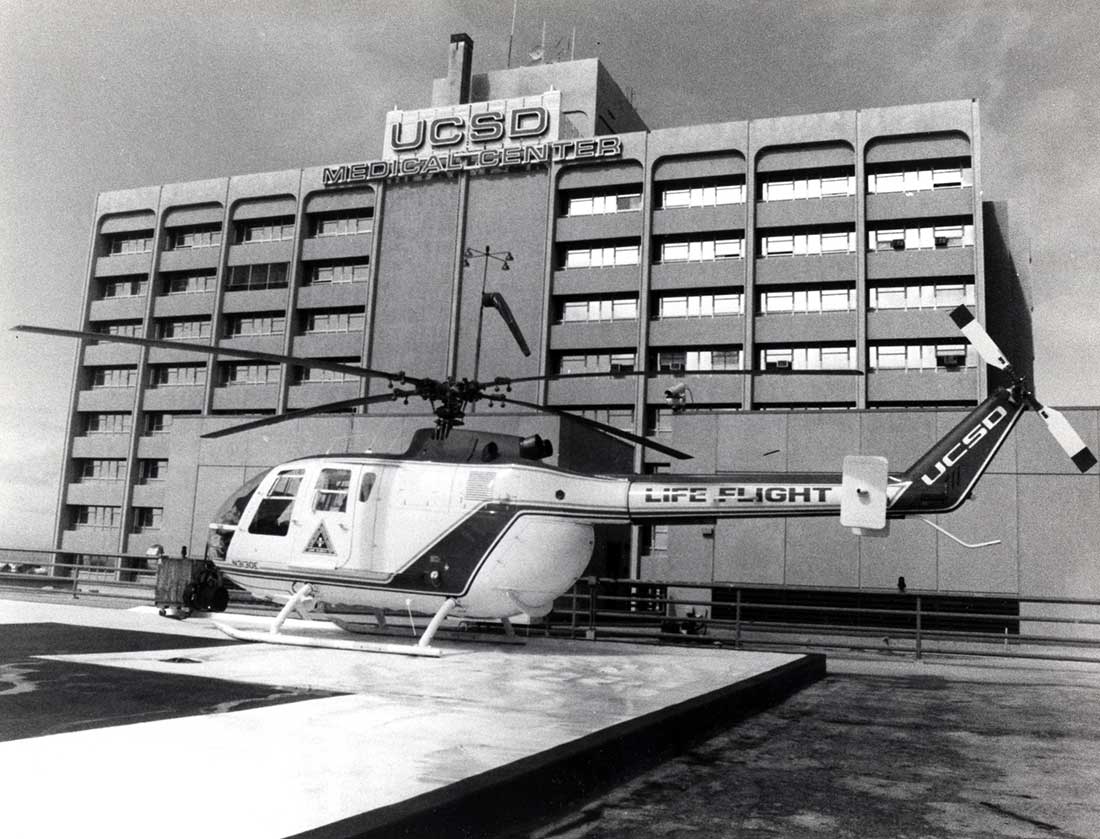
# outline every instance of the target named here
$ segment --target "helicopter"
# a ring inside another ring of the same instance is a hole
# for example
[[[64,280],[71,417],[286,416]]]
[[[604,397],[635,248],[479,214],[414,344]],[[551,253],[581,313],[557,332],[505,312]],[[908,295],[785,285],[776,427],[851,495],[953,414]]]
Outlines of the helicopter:
[[[22,325],[16,331],[109,341],[290,364],[387,381],[387,392],[265,417],[201,435],[217,438],[307,416],[387,401],[421,399],[432,405],[436,427],[418,430],[405,453],[318,455],[287,461],[254,478],[227,499],[210,524],[208,556],[226,577],[258,597],[285,605],[264,633],[218,624],[228,634],[239,639],[439,656],[432,641],[446,617],[501,621],[510,636],[513,617],[544,617],[581,576],[593,553],[595,524],[651,524],[704,519],[774,516],[837,516],[858,535],[885,534],[890,519],[950,512],[963,504],[1024,412],[1033,408],[1082,473],[1096,465],[1096,458],[1061,413],[1040,403],[969,310],[961,305],[949,315],[982,358],[1008,378],[905,471],[890,472],[885,457],[847,456],[838,474],[585,475],[541,462],[554,452],[548,440],[470,430],[463,427],[467,408],[482,401],[564,416],[617,438],[685,461],[691,454],[560,409],[511,397],[511,386],[525,381],[607,375],[587,373],[479,380],[424,378],[341,363],[189,343]],[[294,635],[280,631],[293,611],[305,617],[314,610],[371,609],[382,626],[388,611],[432,616],[415,644],[372,644]],[[822,371],[817,374],[861,374],[854,370]],[[726,373],[744,375],[762,371],[734,370]]]

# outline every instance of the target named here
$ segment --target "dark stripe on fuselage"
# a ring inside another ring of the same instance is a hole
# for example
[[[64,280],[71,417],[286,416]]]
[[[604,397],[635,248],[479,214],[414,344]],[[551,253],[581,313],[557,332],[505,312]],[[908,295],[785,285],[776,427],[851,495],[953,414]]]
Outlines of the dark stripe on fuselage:
[[[475,509],[403,568],[386,580],[370,579],[348,571],[296,568],[284,570],[244,569],[222,561],[219,566],[230,578],[301,581],[363,589],[404,593],[426,594],[458,598],[467,594],[479,570],[495,546],[517,520],[524,516],[535,515],[559,518],[626,522],[626,516],[613,514],[604,509],[579,510],[573,506],[566,511],[552,506],[525,506],[489,503]]]

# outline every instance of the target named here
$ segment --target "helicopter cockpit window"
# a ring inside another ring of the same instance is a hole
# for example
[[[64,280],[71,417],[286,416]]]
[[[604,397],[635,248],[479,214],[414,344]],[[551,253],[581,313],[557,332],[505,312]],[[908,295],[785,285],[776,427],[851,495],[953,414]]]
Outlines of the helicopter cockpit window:
[[[323,469],[317,482],[314,503],[314,511],[341,512],[345,511],[351,476],[350,470],[342,469]]]
[[[224,559],[230,542],[242,515],[255,490],[266,476],[267,472],[261,472],[233,493],[219,509],[211,522],[208,537],[208,552],[212,552],[217,559]]]
[[[363,474],[359,492],[359,501],[364,502],[369,499],[373,487],[376,479],[376,474],[369,472]]]
[[[294,500],[304,475],[304,469],[292,469],[280,472],[259,505],[249,527],[249,532],[261,535],[286,536],[288,532]]]

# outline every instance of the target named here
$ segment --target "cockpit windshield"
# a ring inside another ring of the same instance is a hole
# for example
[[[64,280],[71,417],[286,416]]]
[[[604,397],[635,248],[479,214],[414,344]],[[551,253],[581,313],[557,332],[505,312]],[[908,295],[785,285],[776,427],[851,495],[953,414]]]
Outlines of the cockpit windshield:
[[[248,481],[232,494],[218,510],[209,526],[207,549],[207,558],[223,560],[238,523],[251,497],[260,483],[269,473],[263,472]]]

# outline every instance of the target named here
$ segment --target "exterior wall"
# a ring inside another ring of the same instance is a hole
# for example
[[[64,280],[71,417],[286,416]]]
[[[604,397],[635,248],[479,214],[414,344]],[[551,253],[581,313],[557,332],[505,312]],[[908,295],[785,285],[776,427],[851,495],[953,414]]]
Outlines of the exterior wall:
[[[890,522],[887,537],[856,537],[832,518],[737,520],[670,527],[667,551],[655,551],[641,558],[641,578],[683,582],[726,582],[895,590],[898,576],[905,576],[909,590],[1000,593],[1039,597],[1100,598],[1100,577],[1096,572],[1096,547],[1100,542],[1100,474],[1080,474],[1049,435],[1039,419],[1028,412],[1001,449],[969,501],[955,512],[929,518],[966,542],[1002,540],[997,546],[966,550],[916,518]],[[964,415],[956,410],[739,413],[708,417],[683,415],[674,418],[673,431],[659,440],[698,453],[697,461],[674,462],[672,472],[753,471],[816,471],[838,473],[845,454],[873,454],[887,457],[894,472],[904,470]],[[1100,444],[1100,408],[1064,409],[1064,413],[1092,450]]]

